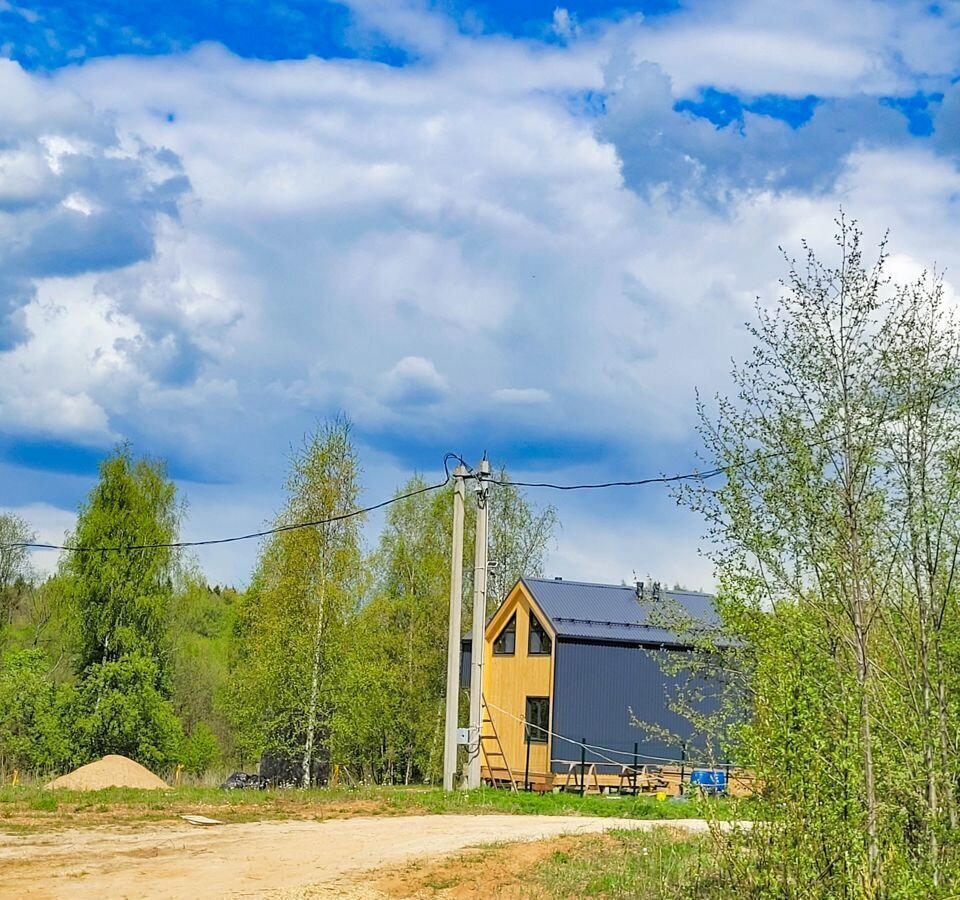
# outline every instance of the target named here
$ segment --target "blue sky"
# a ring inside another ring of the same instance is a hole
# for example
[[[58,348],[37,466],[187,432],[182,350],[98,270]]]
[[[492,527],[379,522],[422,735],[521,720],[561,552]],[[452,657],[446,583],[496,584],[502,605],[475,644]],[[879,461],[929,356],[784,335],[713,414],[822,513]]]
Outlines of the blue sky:
[[[696,457],[694,394],[726,390],[729,359],[747,351],[746,321],[756,298],[775,304],[782,267],[777,245],[796,248],[803,236],[826,248],[840,204],[875,237],[891,229],[894,274],[907,279],[929,264],[956,270],[960,134],[960,5],[953,3],[708,0],[681,3],[321,2],[0,2],[0,506],[28,517],[44,539],[63,537],[104,453],[121,440],[167,459],[190,507],[184,536],[205,537],[258,527],[279,508],[285,457],[313,422],[341,409],[355,421],[369,500],[378,501],[415,470],[435,474],[447,449],[477,458],[485,449],[519,475],[556,480],[604,480],[688,469]],[[703,525],[658,489],[537,498],[557,502],[563,524],[550,569],[567,577],[620,580],[635,571],[703,586],[713,577],[698,550]],[[257,548],[234,545],[201,558],[212,579],[243,582]]]

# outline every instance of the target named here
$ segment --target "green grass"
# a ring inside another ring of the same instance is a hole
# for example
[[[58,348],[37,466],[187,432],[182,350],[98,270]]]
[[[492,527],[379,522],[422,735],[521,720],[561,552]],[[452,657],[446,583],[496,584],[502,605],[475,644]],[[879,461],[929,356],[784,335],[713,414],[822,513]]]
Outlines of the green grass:
[[[30,799],[30,808],[33,810],[47,812],[55,812],[58,808],[58,799],[56,795],[51,792],[39,793]]]
[[[710,841],[707,837],[679,838],[663,829],[650,832],[614,831],[604,836],[583,837],[570,852],[556,852],[533,871],[530,876],[535,895],[564,900],[576,898],[631,898],[635,900],[672,900],[691,897],[704,898],[719,896],[715,891]]]
[[[448,794],[436,789],[414,792],[394,789],[392,803],[437,813],[482,813],[487,812],[550,815],[582,815],[647,819],[701,818],[705,813],[704,805],[696,799],[658,801],[652,797],[628,797],[588,795],[584,797],[571,793],[543,794],[486,789]]]
[[[152,821],[173,821],[181,813],[200,812],[230,822],[293,818],[319,819],[357,815],[396,815],[428,813],[487,814],[491,813],[608,816],[643,819],[699,818],[707,814],[704,802],[693,799],[658,801],[653,797],[580,796],[573,794],[536,794],[487,789],[447,794],[436,788],[369,787],[353,788],[282,789],[262,791],[225,791],[211,787],[182,786],[165,792],[115,788],[92,792],[63,790],[46,791],[39,784],[0,787],[0,831],[39,827],[53,828]],[[721,802],[712,813],[724,817],[728,806]]]

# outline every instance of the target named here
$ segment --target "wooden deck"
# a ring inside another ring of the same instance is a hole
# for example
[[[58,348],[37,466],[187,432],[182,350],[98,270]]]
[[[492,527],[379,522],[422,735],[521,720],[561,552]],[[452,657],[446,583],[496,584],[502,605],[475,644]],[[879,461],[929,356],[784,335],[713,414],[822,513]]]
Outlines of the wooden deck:
[[[587,763],[585,776],[586,794],[617,793],[654,795],[660,791],[671,797],[691,792],[690,778],[691,768],[677,766],[649,767],[640,766],[635,772],[632,767],[626,766],[619,772],[608,771],[613,767],[606,766],[607,771],[598,771],[597,767]],[[564,763],[564,771],[560,773],[546,773],[542,771],[530,771],[529,778],[531,789],[540,792],[580,792],[581,767],[579,762]],[[730,768],[727,777],[727,793],[733,796],[747,796],[755,792],[754,778],[747,771]],[[509,780],[507,770],[494,768],[493,773],[484,766],[481,770],[481,777],[485,782]],[[520,789],[524,790],[524,772],[514,770],[512,774]]]

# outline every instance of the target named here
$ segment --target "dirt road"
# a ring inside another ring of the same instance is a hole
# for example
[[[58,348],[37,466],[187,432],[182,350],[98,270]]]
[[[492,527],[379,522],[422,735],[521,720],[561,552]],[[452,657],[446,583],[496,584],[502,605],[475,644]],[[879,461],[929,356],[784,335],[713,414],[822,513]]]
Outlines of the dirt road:
[[[593,833],[615,828],[649,828],[661,825],[698,831],[706,827],[700,820],[649,821],[608,818],[485,815],[481,816],[422,816],[315,821],[280,821],[205,827],[187,826],[75,830],[23,836],[0,836],[0,898],[76,898],[80,900],[127,898],[197,898],[242,897],[295,898],[305,897],[376,898],[379,894],[363,885],[363,873],[383,866],[400,864],[421,857],[433,857],[484,843],[538,840],[573,833]]]

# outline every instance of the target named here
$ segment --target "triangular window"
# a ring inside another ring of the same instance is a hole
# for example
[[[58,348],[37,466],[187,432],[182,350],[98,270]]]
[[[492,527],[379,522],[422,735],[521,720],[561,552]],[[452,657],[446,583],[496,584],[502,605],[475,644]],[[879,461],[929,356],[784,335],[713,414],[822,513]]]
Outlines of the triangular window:
[[[551,639],[543,627],[531,611],[529,626],[528,651],[528,655],[550,655],[552,647]]]
[[[506,625],[494,641],[493,646],[493,653],[496,655],[514,655],[516,646],[516,615],[515,612]]]

